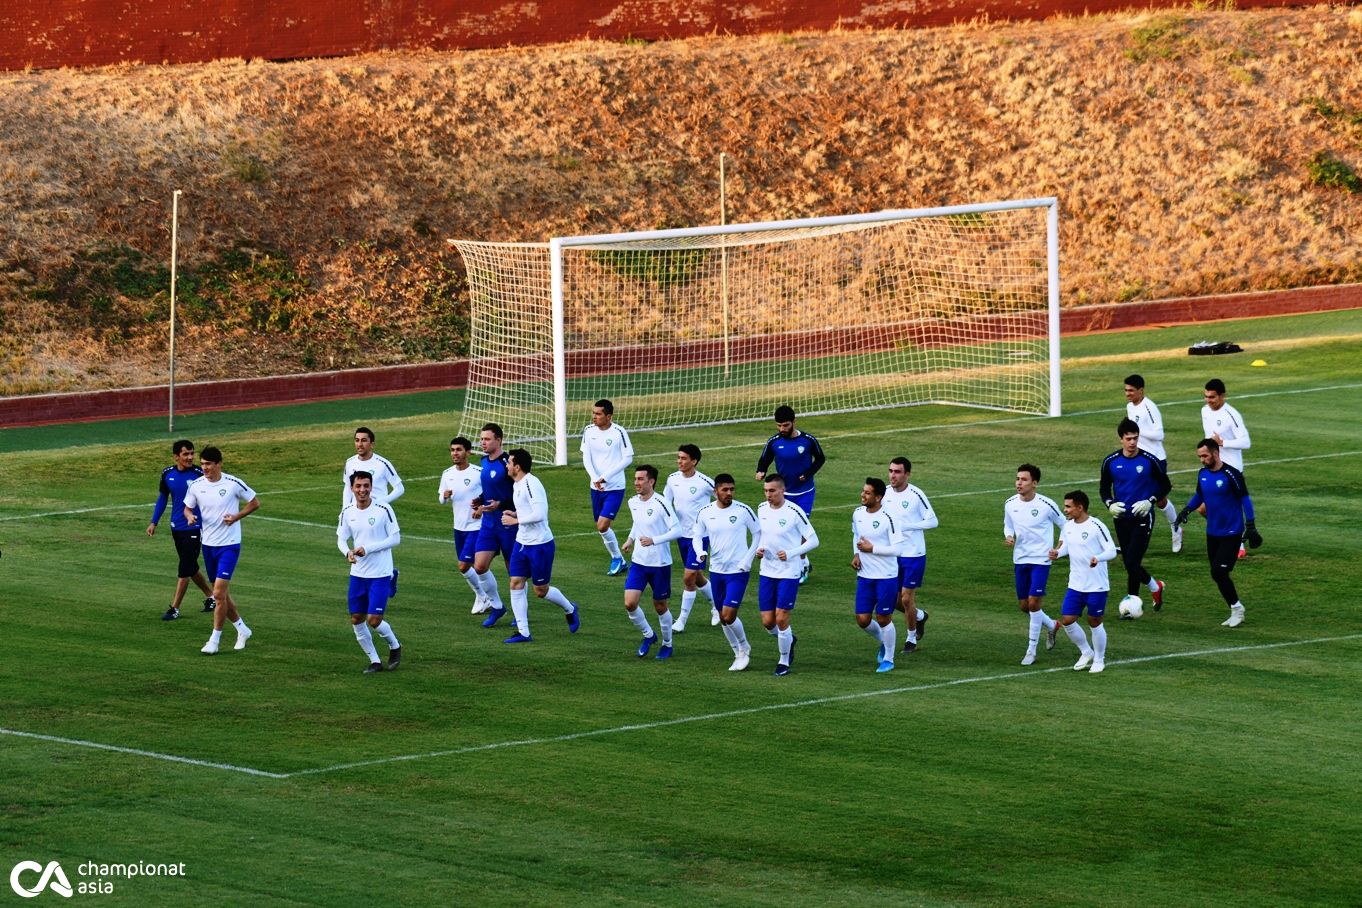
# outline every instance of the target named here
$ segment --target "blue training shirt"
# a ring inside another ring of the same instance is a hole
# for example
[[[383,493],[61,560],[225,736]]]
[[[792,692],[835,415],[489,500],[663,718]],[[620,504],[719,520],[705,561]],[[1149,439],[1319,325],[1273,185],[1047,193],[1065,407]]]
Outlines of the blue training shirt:
[[[1199,471],[1196,492],[1186,505],[1186,510],[1194,510],[1204,503],[1206,507],[1207,536],[1232,537],[1243,536],[1246,521],[1255,520],[1254,509],[1242,471],[1222,462],[1220,470],[1214,471],[1204,467]]]
[[[169,502],[171,509],[171,529],[181,531],[191,529],[183,514],[185,496],[190,482],[204,475],[202,469],[197,466],[191,466],[189,470],[181,471],[174,464],[164,469],[160,478],[158,499],[155,504],[151,522],[158,525]],[[197,507],[193,513],[199,514]]]
[[[483,501],[495,500],[501,503],[500,510],[513,510],[514,481],[509,477],[507,470],[509,458],[505,452],[495,460],[483,454],[480,461],[481,469],[482,497]],[[501,527],[501,512],[484,511],[482,517],[483,525]]]
[[[1158,460],[1143,450],[1138,451],[1134,457],[1126,457],[1121,449],[1105,458],[1101,468],[1100,495],[1104,503],[1109,504],[1114,501],[1124,502],[1128,507],[1141,500],[1153,501],[1166,496],[1171,490],[1171,483]]]
[[[778,433],[769,439],[759,458],[757,469],[764,474],[773,461],[776,470],[785,480],[787,494],[798,495],[814,488],[814,475],[827,460],[816,438],[806,433],[801,432],[793,438],[785,438]],[[800,476],[806,477],[801,481]]]

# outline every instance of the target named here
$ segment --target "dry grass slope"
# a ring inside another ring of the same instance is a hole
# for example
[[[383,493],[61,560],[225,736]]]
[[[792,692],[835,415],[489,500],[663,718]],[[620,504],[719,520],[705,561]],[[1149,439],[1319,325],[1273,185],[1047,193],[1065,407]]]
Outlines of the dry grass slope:
[[[450,357],[461,352],[466,296],[447,235],[506,240],[712,222],[716,217],[716,155],[731,154],[730,219],[758,220],[1053,194],[1062,200],[1065,304],[1362,280],[1362,197],[1348,177],[1362,166],[1362,10],[1321,8],[1251,12],[1181,11],[916,31],[702,39],[649,45],[595,43],[462,54],[396,54],[278,64],[247,62],[0,74],[0,391],[143,384],[160,380],[170,190],[184,188],[185,372],[204,378]]]

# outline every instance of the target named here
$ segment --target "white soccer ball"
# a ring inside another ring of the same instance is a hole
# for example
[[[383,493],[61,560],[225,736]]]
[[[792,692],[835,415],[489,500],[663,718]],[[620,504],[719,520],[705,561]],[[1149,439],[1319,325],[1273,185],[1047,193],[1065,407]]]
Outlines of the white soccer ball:
[[[1143,607],[1140,597],[1132,595],[1127,595],[1119,603],[1118,610],[1121,618],[1131,620],[1140,618],[1143,614]]]

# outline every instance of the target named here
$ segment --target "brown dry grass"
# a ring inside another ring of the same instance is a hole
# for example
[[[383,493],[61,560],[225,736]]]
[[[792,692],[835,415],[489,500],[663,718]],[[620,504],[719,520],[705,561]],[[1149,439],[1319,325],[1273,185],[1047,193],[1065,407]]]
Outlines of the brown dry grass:
[[[302,290],[287,295],[204,288],[182,344],[182,379],[416,360],[458,353],[463,301],[445,236],[508,240],[714,222],[717,154],[730,153],[729,220],[761,220],[1054,194],[1062,198],[1062,266],[1065,304],[1283,287],[1362,279],[1362,196],[1309,184],[1304,164],[1321,149],[1362,170],[1362,33],[1357,10],[1321,8],[1243,12],[1181,11],[912,31],[701,39],[644,46],[601,43],[452,54],[391,54],[278,64],[247,62],[0,74],[0,390],[17,391],[159,382],[165,300],[114,301],[117,331],[84,315],[80,279],[52,288],[93,250],[130,247],[158,261],[167,257],[169,191],[185,189],[181,262],[192,273],[240,247],[281,253]],[[1157,44],[1144,38],[1151,23],[1173,35]],[[253,315],[234,312],[249,295]],[[1344,113],[1325,115],[1318,99]]]

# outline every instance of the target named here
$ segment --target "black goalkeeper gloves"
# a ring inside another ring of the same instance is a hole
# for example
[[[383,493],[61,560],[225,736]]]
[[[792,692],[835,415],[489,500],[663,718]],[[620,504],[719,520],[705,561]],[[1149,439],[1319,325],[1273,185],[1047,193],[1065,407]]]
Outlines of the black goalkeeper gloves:
[[[1188,508],[1183,508],[1176,517],[1173,524],[1174,528],[1179,528],[1187,523],[1191,512]]]
[[[1246,522],[1246,528],[1245,537],[1250,548],[1255,549],[1259,548],[1263,543],[1263,538],[1256,528],[1255,522],[1252,519]]]

